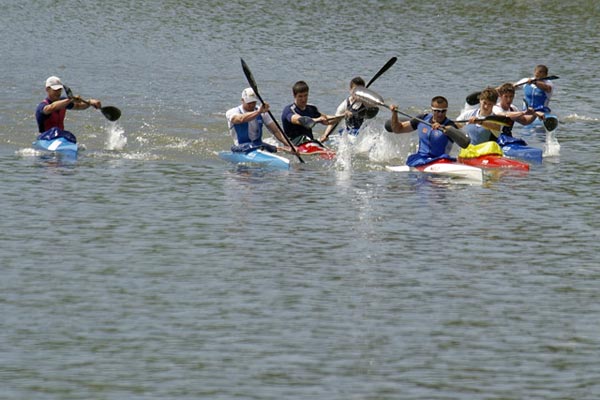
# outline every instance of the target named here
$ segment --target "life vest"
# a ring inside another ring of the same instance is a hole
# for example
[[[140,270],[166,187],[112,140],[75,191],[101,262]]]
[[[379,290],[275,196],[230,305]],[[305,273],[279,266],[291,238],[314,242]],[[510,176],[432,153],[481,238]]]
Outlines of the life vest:
[[[535,84],[526,84],[523,89],[523,94],[524,108],[522,109],[527,109],[527,107],[531,107],[536,111],[550,112],[551,111],[548,105],[550,98],[550,94],[541,89]]]
[[[262,136],[263,120],[262,115],[259,114],[255,121],[257,125],[256,129],[250,129],[250,122],[246,122],[238,124],[233,125],[233,128],[236,134],[237,144],[240,145],[247,143],[255,144],[259,145],[262,144]],[[240,114],[244,114],[244,110],[240,106],[239,108]]]
[[[452,143],[448,137],[440,130],[434,130],[428,125],[420,122],[417,126],[419,139],[418,152],[409,156],[406,163],[409,166],[414,167],[427,164],[442,159],[446,159],[454,161],[455,159],[448,154],[452,145]],[[430,123],[434,117],[431,113],[420,118],[425,122]],[[441,125],[447,125],[450,120],[446,118]]]
[[[39,133],[44,132],[49,130],[54,127],[61,128],[59,129],[64,130],[64,121],[66,114],[66,107],[55,111],[48,115],[44,113],[40,122],[38,119],[38,123]],[[47,97],[43,102],[47,105],[52,104]]]
[[[427,124],[419,123],[417,127],[418,131],[419,141],[418,152],[422,154],[426,154],[431,157],[436,157],[448,153],[451,146],[451,143],[447,135],[446,135],[440,130],[433,130],[432,127]],[[434,116],[431,114],[427,114],[421,119],[430,124]],[[441,125],[445,125],[450,121],[446,118]]]
[[[469,136],[471,140],[471,144],[475,145],[489,141],[495,139],[495,135],[493,135],[492,131],[478,124],[466,124],[465,129]]]

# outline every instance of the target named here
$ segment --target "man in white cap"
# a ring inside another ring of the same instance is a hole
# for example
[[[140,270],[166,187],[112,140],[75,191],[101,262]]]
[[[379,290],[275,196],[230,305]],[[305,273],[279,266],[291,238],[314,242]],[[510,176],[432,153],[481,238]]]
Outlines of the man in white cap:
[[[50,76],[45,83],[45,89],[47,93],[47,97],[38,105],[35,113],[39,132],[42,133],[54,128],[58,128],[64,131],[64,121],[67,109],[74,109],[81,110],[86,109],[92,106],[96,108],[101,108],[101,101],[92,98],[88,101],[84,101],[77,97],[69,97],[61,96],[61,92],[64,87],[60,79],[55,76]]]
[[[244,152],[260,148],[274,153],[278,147],[262,142],[262,128],[265,124],[269,130],[285,147],[278,149],[289,151],[289,148],[283,134],[269,115],[269,103],[263,103],[259,106],[257,105],[258,99],[252,88],[248,87],[242,91],[242,102],[239,106],[229,109],[226,113],[228,124],[234,143],[230,150]]]

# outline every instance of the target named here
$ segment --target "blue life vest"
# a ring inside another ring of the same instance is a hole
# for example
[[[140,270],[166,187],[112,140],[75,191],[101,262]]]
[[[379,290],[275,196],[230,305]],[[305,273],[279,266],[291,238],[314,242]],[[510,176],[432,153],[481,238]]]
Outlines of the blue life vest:
[[[440,159],[456,160],[448,154],[452,145],[452,141],[440,130],[433,130],[429,125],[419,122],[417,126],[419,139],[418,152],[409,156],[406,163],[409,166],[414,167],[427,164]],[[428,114],[421,117],[421,119],[430,124],[433,118],[433,114]],[[447,118],[441,125],[448,125],[451,121]]]
[[[471,144],[475,145],[496,139],[492,132],[488,129],[480,125],[476,124],[468,124],[464,127],[469,136],[471,140]]]
[[[526,84],[523,89],[523,97],[524,104],[523,109],[525,110],[529,107],[533,108],[536,111],[551,112],[550,108],[547,106],[550,98],[546,92],[533,84]]]
[[[257,122],[258,126],[256,131],[250,131],[249,126],[250,126],[249,122],[232,125],[236,133],[237,143],[240,145],[247,143],[258,144],[262,144],[262,136],[263,120],[262,115],[259,114],[255,120]],[[244,112],[240,106],[240,113]]]

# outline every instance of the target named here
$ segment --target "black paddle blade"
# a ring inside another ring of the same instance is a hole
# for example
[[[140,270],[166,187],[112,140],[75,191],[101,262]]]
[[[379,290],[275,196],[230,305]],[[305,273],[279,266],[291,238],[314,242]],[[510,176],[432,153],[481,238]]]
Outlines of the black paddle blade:
[[[479,91],[469,94],[466,98],[466,102],[467,104],[472,106],[478,104],[479,102],[479,95],[482,93]]]
[[[484,121],[489,122],[490,122],[503,126],[509,126],[512,124],[512,120],[509,117],[500,115],[491,115],[486,117],[485,117]]]
[[[551,131],[555,130],[557,128],[558,124],[558,118],[554,116],[548,116],[544,119],[543,123],[546,130]]]
[[[258,94],[258,90],[256,82],[250,69],[246,62],[242,59],[241,60],[242,68],[245,75],[249,84],[261,101],[262,103],[262,100]]]
[[[397,57],[392,57],[371,79],[366,85],[367,88],[377,79],[390,68],[390,67],[394,65],[397,60]]]
[[[451,138],[459,147],[464,148],[468,147],[471,141],[467,133],[459,129],[449,126],[444,128],[446,135]]]
[[[121,115],[121,111],[117,108],[112,106],[106,106],[108,107],[103,107],[100,109],[102,113],[109,121],[113,122],[119,119]]]
[[[72,90],[67,86],[63,84],[63,87],[68,98],[74,98]]]

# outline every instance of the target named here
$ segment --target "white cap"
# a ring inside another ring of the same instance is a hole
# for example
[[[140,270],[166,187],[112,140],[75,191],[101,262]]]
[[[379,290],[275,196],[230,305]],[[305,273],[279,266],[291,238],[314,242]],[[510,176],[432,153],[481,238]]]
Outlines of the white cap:
[[[50,76],[52,77],[47,78],[45,85],[46,88],[50,87],[51,89],[56,90],[63,89],[63,85],[60,79],[61,78],[59,78],[55,76]]]
[[[259,101],[255,93],[251,87],[244,89],[242,93],[242,100],[246,103],[250,103]]]

